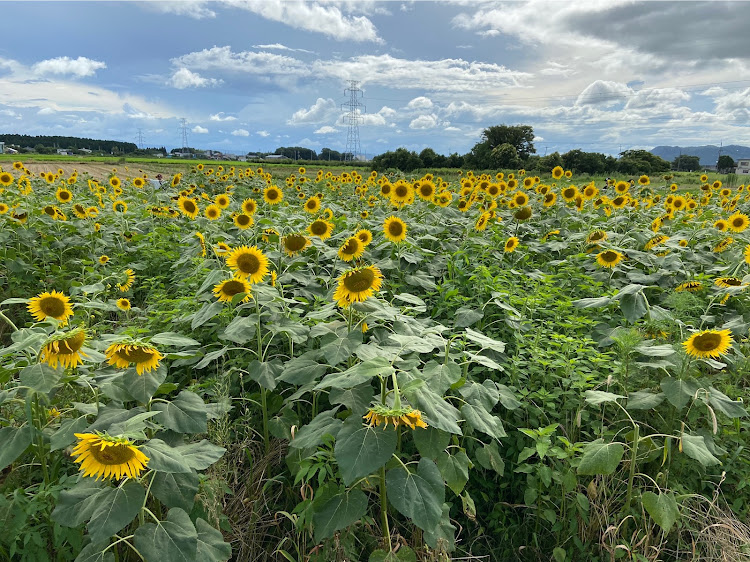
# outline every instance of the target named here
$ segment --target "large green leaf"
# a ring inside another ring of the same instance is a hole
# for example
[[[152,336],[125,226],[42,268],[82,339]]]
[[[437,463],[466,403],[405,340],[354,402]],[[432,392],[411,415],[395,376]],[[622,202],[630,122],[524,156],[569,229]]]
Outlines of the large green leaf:
[[[451,552],[455,550],[455,534],[456,528],[450,523],[450,504],[444,503],[441,507],[441,516],[438,524],[430,529],[426,529],[424,535],[425,543],[432,548]]]
[[[258,322],[258,318],[257,313],[246,317],[241,316],[234,318],[219,337],[221,340],[227,340],[240,345],[244,345],[253,340],[256,334]]]
[[[489,444],[486,444],[481,448],[475,450],[476,459],[482,467],[488,470],[493,470],[500,475],[504,474],[505,463],[500,455],[498,448],[497,443],[493,441]]]
[[[380,549],[373,551],[366,562],[417,562],[416,553],[409,547],[401,544],[396,552],[390,552]]]
[[[460,417],[459,411],[451,404],[441,396],[437,394],[430,388],[426,386],[421,386],[405,393],[411,403],[417,405],[421,411],[424,419],[428,425],[455,434],[462,434],[461,430],[457,423]]]
[[[411,433],[416,446],[421,456],[436,460],[450,443],[450,434],[444,431],[429,426],[426,428],[418,428]]]
[[[663,493],[656,494],[649,491],[642,494],[642,504],[651,517],[662,529],[667,534],[679,517],[679,509],[673,494]]]
[[[50,447],[51,451],[59,450],[68,446],[76,440],[75,433],[81,433],[88,425],[85,415],[80,417],[67,419],[63,420],[59,429],[50,436]]]
[[[692,379],[679,379],[671,377],[666,377],[661,381],[660,385],[668,401],[674,406],[679,409],[684,408],[693,398],[700,387],[696,381]]]
[[[329,374],[315,387],[316,389],[335,388],[340,389],[351,388],[367,382],[377,376],[388,377],[395,371],[389,360],[381,356],[359,363],[343,372]]]
[[[639,391],[628,394],[627,399],[626,409],[631,410],[650,410],[655,408],[661,404],[664,401],[665,397],[664,393],[653,393],[645,390],[643,391]]]
[[[178,450],[159,439],[152,439],[141,446],[141,450],[149,459],[148,464],[148,468],[158,471],[174,473],[188,473],[192,470],[187,461]]]
[[[282,364],[279,359],[275,359],[269,362],[261,362],[255,359],[248,365],[247,370],[248,376],[262,387],[268,390],[272,390],[276,387],[278,378],[282,371]]]
[[[186,473],[177,473],[155,472],[151,486],[151,493],[168,508],[177,507],[181,508],[188,512],[192,510],[199,487],[200,478],[196,471]]]
[[[148,562],[197,562],[198,534],[187,513],[179,508],[173,508],[168,511],[167,520],[156,523],[148,523],[139,527],[135,532],[134,545]]]
[[[313,524],[315,540],[319,542],[331,536],[337,531],[346,527],[358,521],[366,514],[368,502],[367,497],[360,489],[354,489],[348,491],[344,488],[340,488],[338,492],[331,497],[325,498],[319,503],[314,501],[313,508]]]
[[[232,554],[231,545],[225,542],[220,531],[213,527],[201,518],[197,518],[195,525],[197,532],[197,550],[196,561],[215,562],[223,562],[230,559]]]
[[[473,343],[478,345],[483,349],[490,349],[499,353],[503,353],[505,350],[505,343],[503,342],[492,339],[478,331],[473,330],[467,327],[466,330],[466,337]]]
[[[201,344],[194,339],[172,332],[165,332],[154,335],[150,338],[150,342],[155,344],[162,345],[182,347],[197,346]]]
[[[339,466],[344,483],[348,486],[359,478],[369,475],[382,466],[388,461],[396,450],[397,442],[397,434],[395,428],[380,428],[363,424],[359,416],[350,416],[346,421],[338,434],[335,445],[334,456]]]
[[[81,479],[73,488],[60,492],[56,505],[51,515],[52,520],[65,527],[77,527],[88,521],[98,506],[98,496],[108,493],[109,488],[94,478],[87,477]]]
[[[229,350],[226,346],[205,354],[199,362],[193,366],[193,369],[198,370],[202,369],[206,367],[210,364],[217,359],[221,357]]]
[[[434,461],[426,458],[421,458],[416,472],[412,473],[399,466],[388,471],[386,477],[386,481],[389,501],[400,513],[412,520],[414,524],[424,530],[434,529],[440,521],[442,514],[442,506],[445,499],[445,486],[439,470]]]
[[[299,358],[294,358],[284,364],[282,374],[277,378],[281,381],[296,385],[301,385],[310,384],[324,374],[329,367],[311,359]]]
[[[681,437],[682,450],[685,454],[701,463],[704,466],[710,466],[718,464],[722,462],[712,454],[707,445],[704,436],[684,434]]]
[[[362,343],[362,335],[356,331],[353,331],[345,337],[337,338],[321,347],[321,357],[329,366],[334,367],[338,365],[353,355],[355,351]]]
[[[740,401],[731,400],[727,395],[710,386],[708,398],[710,405],[722,413],[731,418],[747,417],[747,412]]]
[[[428,383],[430,387],[436,394],[440,395],[444,394],[447,390],[461,378],[461,369],[459,365],[452,360],[442,364],[430,359],[424,366],[422,370],[423,377]]]
[[[191,324],[191,329],[195,330],[197,328],[203,325],[221,312],[223,308],[223,303],[219,301],[207,302],[199,311],[194,314]]]
[[[342,404],[354,412],[361,414],[367,409],[371,402],[374,395],[374,390],[372,385],[368,382],[348,389],[340,389],[332,388],[328,397],[330,404]]]
[[[329,434],[333,436],[337,436],[343,424],[341,420],[333,417],[338,409],[324,411],[319,414],[308,424],[302,427],[296,434],[294,438],[289,445],[292,448],[303,449],[317,446],[321,443],[325,434]]]
[[[135,369],[127,369],[122,375],[120,385],[124,387],[131,396],[141,403],[146,403],[152,398],[159,387],[165,381],[167,374],[167,369],[165,365],[161,365],[157,368],[150,371],[144,371],[140,376]]]
[[[464,451],[460,450],[459,452],[453,455],[444,452],[439,455],[437,461],[437,465],[444,481],[455,494],[459,496],[468,481],[468,471],[470,462],[468,457]]]
[[[484,433],[496,439],[499,439],[507,435],[505,431],[501,419],[492,414],[480,405],[464,404],[461,408],[461,412],[469,424],[476,430]]]
[[[282,333],[286,335],[296,344],[302,344],[307,341],[310,328],[295,320],[293,320],[284,316],[282,316],[267,325],[268,330],[275,334]]]
[[[138,515],[144,502],[146,491],[142,485],[131,480],[119,487],[107,488],[105,493],[97,495],[96,508],[93,512],[87,527],[93,542],[99,542],[104,541],[125,527]]]
[[[484,317],[483,311],[470,308],[464,306],[455,311],[453,318],[454,322],[454,326],[456,329],[465,328],[475,324]]]
[[[577,470],[579,475],[587,475],[612,474],[619,464],[624,454],[624,446],[620,443],[605,443],[603,439],[599,439],[588,444],[585,448],[579,465]]]
[[[27,425],[20,428],[10,427],[11,426],[0,429],[0,470],[4,469],[17,459],[26,449],[31,444],[34,433],[32,426]]]
[[[587,390],[585,393],[585,402],[595,405],[600,405],[607,402],[615,402],[620,399],[625,397],[621,395],[603,391]]]
[[[192,468],[199,471],[204,470],[217,461],[224,455],[227,449],[213,444],[207,440],[204,439],[199,442],[190,443],[178,446],[176,449],[182,456],[186,463]]]
[[[27,386],[41,393],[48,393],[55,387],[62,377],[64,373],[64,369],[54,369],[43,363],[33,364],[22,369],[19,374],[19,380],[22,385]]]
[[[114,562],[115,558],[112,549],[106,550],[109,545],[109,541],[104,541],[97,543],[90,543],[80,551],[74,562]]]
[[[193,392],[186,390],[182,390],[178,395],[176,399],[168,403],[159,402],[153,406],[153,410],[163,412],[158,421],[165,427],[180,433],[203,433],[207,431],[207,416],[206,407],[203,399]]]

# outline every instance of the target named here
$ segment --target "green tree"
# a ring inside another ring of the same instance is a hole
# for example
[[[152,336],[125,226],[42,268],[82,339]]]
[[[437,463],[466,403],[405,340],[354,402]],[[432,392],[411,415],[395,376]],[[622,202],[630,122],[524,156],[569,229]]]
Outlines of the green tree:
[[[726,173],[732,171],[736,164],[732,157],[728,155],[722,155],[718,157],[717,168],[720,173]]]
[[[548,173],[552,171],[552,169],[558,166],[564,167],[564,163],[562,157],[557,151],[545,156],[540,158],[538,167],[539,171]]]
[[[518,156],[521,160],[525,160],[529,155],[536,152],[533,142],[534,136],[533,128],[528,125],[518,125],[514,126],[502,125],[496,125],[485,129],[482,134],[482,142],[487,142],[491,150],[504,144],[508,144],[515,148]]]
[[[672,163],[672,169],[678,171],[696,171],[701,169],[700,160],[699,156],[682,155],[677,157],[676,157]]]
[[[517,150],[514,146],[509,143],[504,143],[493,148],[491,152],[492,158],[492,167],[509,169],[514,168],[518,168],[521,164]]]

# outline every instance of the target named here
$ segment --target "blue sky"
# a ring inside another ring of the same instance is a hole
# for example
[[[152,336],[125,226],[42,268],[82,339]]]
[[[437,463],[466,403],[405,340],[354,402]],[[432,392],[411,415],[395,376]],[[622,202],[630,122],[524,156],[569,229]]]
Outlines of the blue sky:
[[[468,1],[424,2],[229,0],[222,2],[2,2],[3,39],[0,43],[0,133],[67,135],[137,142],[140,129],[146,146],[181,146],[180,118],[187,119],[190,146],[240,154],[289,146],[345,150],[347,131],[342,112],[348,80],[359,80],[362,93],[361,151],[370,156],[403,146],[417,152],[428,146],[443,154],[468,152],[486,127],[502,123],[533,125],[538,154],[577,148],[614,154],[629,148],[650,148],[657,145],[750,144],[750,10],[746,2],[636,2],[629,0],[570,2],[495,2]]]

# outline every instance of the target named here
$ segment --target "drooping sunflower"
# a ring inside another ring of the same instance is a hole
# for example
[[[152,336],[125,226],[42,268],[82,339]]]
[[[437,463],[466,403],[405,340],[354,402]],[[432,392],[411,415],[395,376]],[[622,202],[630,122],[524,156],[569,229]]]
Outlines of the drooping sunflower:
[[[76,457],[75,462],[81,464],[80,468],[84,476],[96,476],[97,481],[99,478],[120,480],[124,477],[137,478],[147,466],[149,459],[128,439],[121,437],[112,437],[105,434],[91,433],[75,433],[75,437],[79,440],[71,455]]]
[[[81,350],[87,338],[84,328],[80,327],[68,332],[55,335],[47,339],[40,352],[39,357],[40,362],[46,363],[53,368],[57,368],[58,363],[64,368],[74,368],[82,362],[82,357],[89,357]]]
[[[64,187],[59,187],[56,193],[56,197],[59,202],[63,203],[67,203],[71,201],[73,197],[72,192]]]
[[[248,301],[251,297],[251,285],[243,279],[234,278],[232,279],[226,280],[214,286],[213,292],[220,302],[231,302],[235,295],[244,293],[247,295],[242,299],[242,303]]]
[[[512,236],[507,239],[504,246],[504,253],[512,253],[518,246],[520,242],[518,237]]]
[[[378,426],[382,425],[384,429],[391,423],[396,428],[400,425],[404,425],[413,430],[417,428],[426,428],[429,426],[423,421],[421,412],[410,407],[391,408],[385,405],[379,404],[370,409],[363,417],[371,426]]]
[[[392,242],[397,243],[405,240],[407,231],[407,224],[401,219],[395,216],[391,216],[385,220],[383,227],[384,233],[387,239]]]
[[[713,249],[713,253],[722,253],[727,250],[734,241],[733,237],[726,237],[717,244]]]
[[[159,361],[164,357],[155,347],[137,340],[125,340],[108,345],[105,354],[110,364],[118,368],[127,368],[134,363],[138,375],[142,375],[144,371],[149,371],[159,367]]]
[[[216,204],[211,204],[206,207],[204,212],[207,219],[214,221],[221,217],[222,210],[221,207]]]
[[[514,214],[514,218],[520,221],[525,221],[531,218],[532,214],[532,210],[530,206],[526,205],[517,210]]]
[[[196,218],[200,211],[196,201],[181,194],[177,202],[178,207],[182,213],[192,219]]]
[[[351,236],[341,246],[338,252],[338,257],[343,260],[349,262],[362,256],[364,252],[365,248],[364,244],[355,236]]]
[[[338,305],[345,308],[354,302],[362,302],[381,289],[383,276],[380,270],[377,266],[370,265],[349,270],[340,276],[338,280],[338,285],[334,295],[334,299]]]
[[[743,287],[744,285],[741,278],[735,277],[723,277],[715,279],[714,284],[719,287],[726,288]]]
[[[706,330],[694,334],[683,343],[687,354],[699,358],[717,358],[728,350],[733,342],[730,330]]]
[[[120,310],[127,311],[131,309],[131,304],[128,298],[121,298],[116,301],[116,305]]]
[[[321,207],[321,203],[320,199],[315,196],[312,196],[305,202],[304,207],[305,212],[312,214],[317,213]]]
[[[30,299],[27,308],[33,317],[38,321],[42,321],[48,318],[53,318],[59,321],[61,326],[66,325],[69,317],[73,315],[73,312],[69,297],[60,292],[54,290],[51,292],[44,292]]]
[[[474,227],[476,231],[484,231],[490,219],[490,213],[484,211],[479,217],[476,222]]]
[[[272,185],[265,188],[263,194],[264,201],[270,205],[275,205],[279,203],[283,200],[283,191],[276,186]]]
[[[124,283],[118,284],[118,288],[121,292],[125,292],[129,290],[133,286],[135,279],[135,272],[131,269],[126,269],[124,273],[126,279]]]
[[[242,230],[245,230],[253,225],[254,220],[252,216],[245,213],[242,213],[235,215],[233,221],[236,227]]]
[[[607,233],[601,229],[593,231],[587,236],[586,241],[589,244],[597,244],[607,239],[608,237]]]
[[[235,277],[246,280],[251,284],[262,282],[268,273],[269,269],[268,264],[268,259],[264,253],[255,246],[249,247],[243,245],[234,249],[227,257],[227,266],[234,270]]]
[[[602,267],[613,268],[619,263],[623,260],[623,256],[620,252],[613,250],[606,250],[597,254],[597,263]]]
[[[729,229],[733,231],[738,233],[742,232],[747,228],[750,223],[750,218],[746,215],[740,212],[737,212],[729,217],[728,221]]]
[[[698,281],[689,281],[678,285],[675,289],[676,292],[681,292],[685,291],[690,292],[697,292],[703,289],[703,284]]]
[[[328,221],[324,219],[319,219],[312,222],[309,226],[307,230],[313,236],[318,236],[321,240],[325,240],[330,237],[333,231],[333,224]]]
[[[655,247],[663,244],[669,240],[669,237],[664,235],[657,235],[649,240],[645,245],[644,250],[647,251]]]
[[[257,203],[254,199],[248,198],[243,201],[241,206],[243,213],[252,216],[256,212],[257,208]]]
[[[361,229],[354,234],[362,243],[365,247],[369,245],[372,241],[373,235],[371,231],[367,229]]]
[[[282,244],[288,256],[293,256],[304,250],[306,248],[311,244],[310,240],[302,234],[297,233],[284,236],[282,239]]]
[[[126,213],[128,209],[128,206],[126,202],[118,199],[119,200],[114,201],[112,205],[113,211],[115,212],[122,213]]]

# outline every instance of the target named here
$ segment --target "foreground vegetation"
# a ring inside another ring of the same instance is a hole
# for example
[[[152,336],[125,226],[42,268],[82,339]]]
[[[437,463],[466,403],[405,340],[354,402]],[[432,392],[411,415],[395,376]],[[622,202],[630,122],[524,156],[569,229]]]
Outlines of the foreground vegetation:
[[[298,170],[282,176],[259,168],[196,165],[154,190],[142,175],[117,171],[101,181],[56,170],[34,177],[20,161],[0,171],[0,288],[0,522],[0,558],[15,560],[331,560],[412,561],[475,557],[481,560],[736,560],[749,558],[747,421],[748,321],[746,268],[750,262],[746,186],[729,187],[699,174],[639,178],[636,184],[577,178],[557,167],[542,178],[520,171],[435,176]]]

